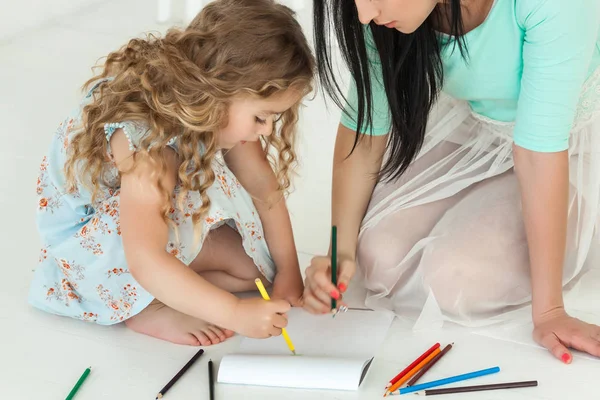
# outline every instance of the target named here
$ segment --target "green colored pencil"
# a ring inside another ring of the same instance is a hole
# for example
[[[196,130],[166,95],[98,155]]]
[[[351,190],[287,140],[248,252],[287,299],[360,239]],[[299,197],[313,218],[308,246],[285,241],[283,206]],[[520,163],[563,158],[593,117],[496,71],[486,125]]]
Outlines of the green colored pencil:
[[[76,394],[90,373],[91,371],[91,367],[88,367],[83,373],[65,400],[69,400],[73,399]]]
[[[337,287],[337,227],[333,225],[332,230],[332,241],[331,264],[331,278],[333,285]],[[332,298],[331,302],[331,306],[332,312],[336,313],[335,312],[337,308],[337,303],[336,299]]]

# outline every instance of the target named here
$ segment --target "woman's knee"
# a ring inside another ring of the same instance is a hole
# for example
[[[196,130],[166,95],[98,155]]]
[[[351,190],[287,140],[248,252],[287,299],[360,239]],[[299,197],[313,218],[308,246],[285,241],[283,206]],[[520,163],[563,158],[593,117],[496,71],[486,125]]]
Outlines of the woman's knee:
[[[406,258],[414,245],[413,241],[403,239],[394,235],[390,235],[390,232],[383,232],[377,229],[370,229],[363,234],[358,242],[357,251],[357,264],[363,273],[366,287],[370,290],[377,290],[384,289],[391,285],[395,285],[396,283],[408,269]]]
[[[457,249],[440,247],[432,251],[425,252],[421,261],[424,285],[431,290],[439,306],[445,314],[462,319],[469,319],[486,317],[502,311],[509,307],[521,304],[529,299],[531,291],[530,286],[529,271],[527,259],[518,254],[523,252],[516,250],[516,256],[511,257],[507,255],[505,261],[495,257],[480,257],[462,249]]]

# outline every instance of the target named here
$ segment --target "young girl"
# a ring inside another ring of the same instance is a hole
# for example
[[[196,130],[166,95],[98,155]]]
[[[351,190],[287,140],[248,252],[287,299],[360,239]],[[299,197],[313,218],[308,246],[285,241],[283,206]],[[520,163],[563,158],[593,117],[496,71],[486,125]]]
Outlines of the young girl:
[[[44,245],[30,292],[30,303],[44,311],[107,325],[122,322],[135,331],[179,344],[204,345],[219,343],[235,333],[261,338],[279,334],[287,322],[283,314],[302,296],[303,286],[283,194],[290,184],[288,176],[295,157],[294,148],[295,126],[301,99],[311,88],[314,61],[302,31],[291,10],[270,0],[218,0],[208,5],[185,30],[170,30],[164,38],[133,39],[119,51],[109,54],[102,72],[87,83],[88,92],[78,109],[61,123],[43,162],[36,190],[39,197],[38,226]],[[256,298],[240,300],[231,293],[256,289],[255,278],[273,283],[273,302]]]
[[[339,288],[334,288],[328,276],[328,257],[316,258],[307,272],[305,306],[315,312],[328,311],[330,296],[340,297],[358,265],[364,273],[370,307],[389,307],[401,315],[419,317],[423,309],[444,319],[466,324],[501,319],[500,314],[531,303],[535,340],[567,364],[572,358],[569,346],[600,357],[600,327],[569,316],[563,304],[563,287],[581,277],[586,270],[598,263],[600,210],[600,2],[594,0],[315,0],[315,34],[319,70],[332,95],[336,93],[327,44],[330,30],[325,21],[332,21],[353,79],[345,109],[338,132],[334,160],[332,217],[338,229]]]

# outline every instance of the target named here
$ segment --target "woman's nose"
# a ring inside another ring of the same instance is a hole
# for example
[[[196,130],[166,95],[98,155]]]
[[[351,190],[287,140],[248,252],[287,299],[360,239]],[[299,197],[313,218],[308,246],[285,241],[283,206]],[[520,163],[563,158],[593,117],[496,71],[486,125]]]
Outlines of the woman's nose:
[[[375,3],[369,0],[355,0],[355,4],[357,8],[359,20],[364,25],[368,24],[375,18],[379,15],[379,11]]]

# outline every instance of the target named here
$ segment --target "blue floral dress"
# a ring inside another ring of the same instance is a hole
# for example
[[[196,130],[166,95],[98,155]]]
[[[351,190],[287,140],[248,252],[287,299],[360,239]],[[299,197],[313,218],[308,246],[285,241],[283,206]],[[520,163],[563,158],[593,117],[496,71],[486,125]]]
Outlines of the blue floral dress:
[[[65,190],[64,166],[71,137],[77,132],[81,122],[83,107],[90,102],[95,85],[76,110],[60,124],[53,138],[47,155],[43,158],[37,183],[38,206],[37,211],[37,225],[43,245],[29,294],[29,303],[43,311],[107,325],[121,322],[143,310],[155,298],[131,276],[124,254],[120,225],[120,190],[110,182],[117,182],[118,172],[113,163],[110,169],[106,187],[102,187],[97,200],[92,204],[91,193],[81,184],[73,194]],[[202,237],[194,243],[194,232],[191,216],[202,204],[198,191],[187,194],[183,211],[174,206],[169,210],[174,227],[170,228],[170,238],[166,250],[187,265],[196,258],[209,231],[225,223],[235,229],[241,236],[244,249],[267,280],[272,281],[275,274],[275,267],[264,238],[261,222],[251,198],[228,168],[219,153],[212,166],[217,179],[207,192],[213,204],[203,221]],[[146,126],[138,122],[116,121],[105,126],[107,141],[117,128],[122,128],[130,142],[130,147],[135,151],[148,131]],[[177,141],[172,141],[169,146],[177,152]],[[173,194],[173,205],[179,189],[177,185]]]

